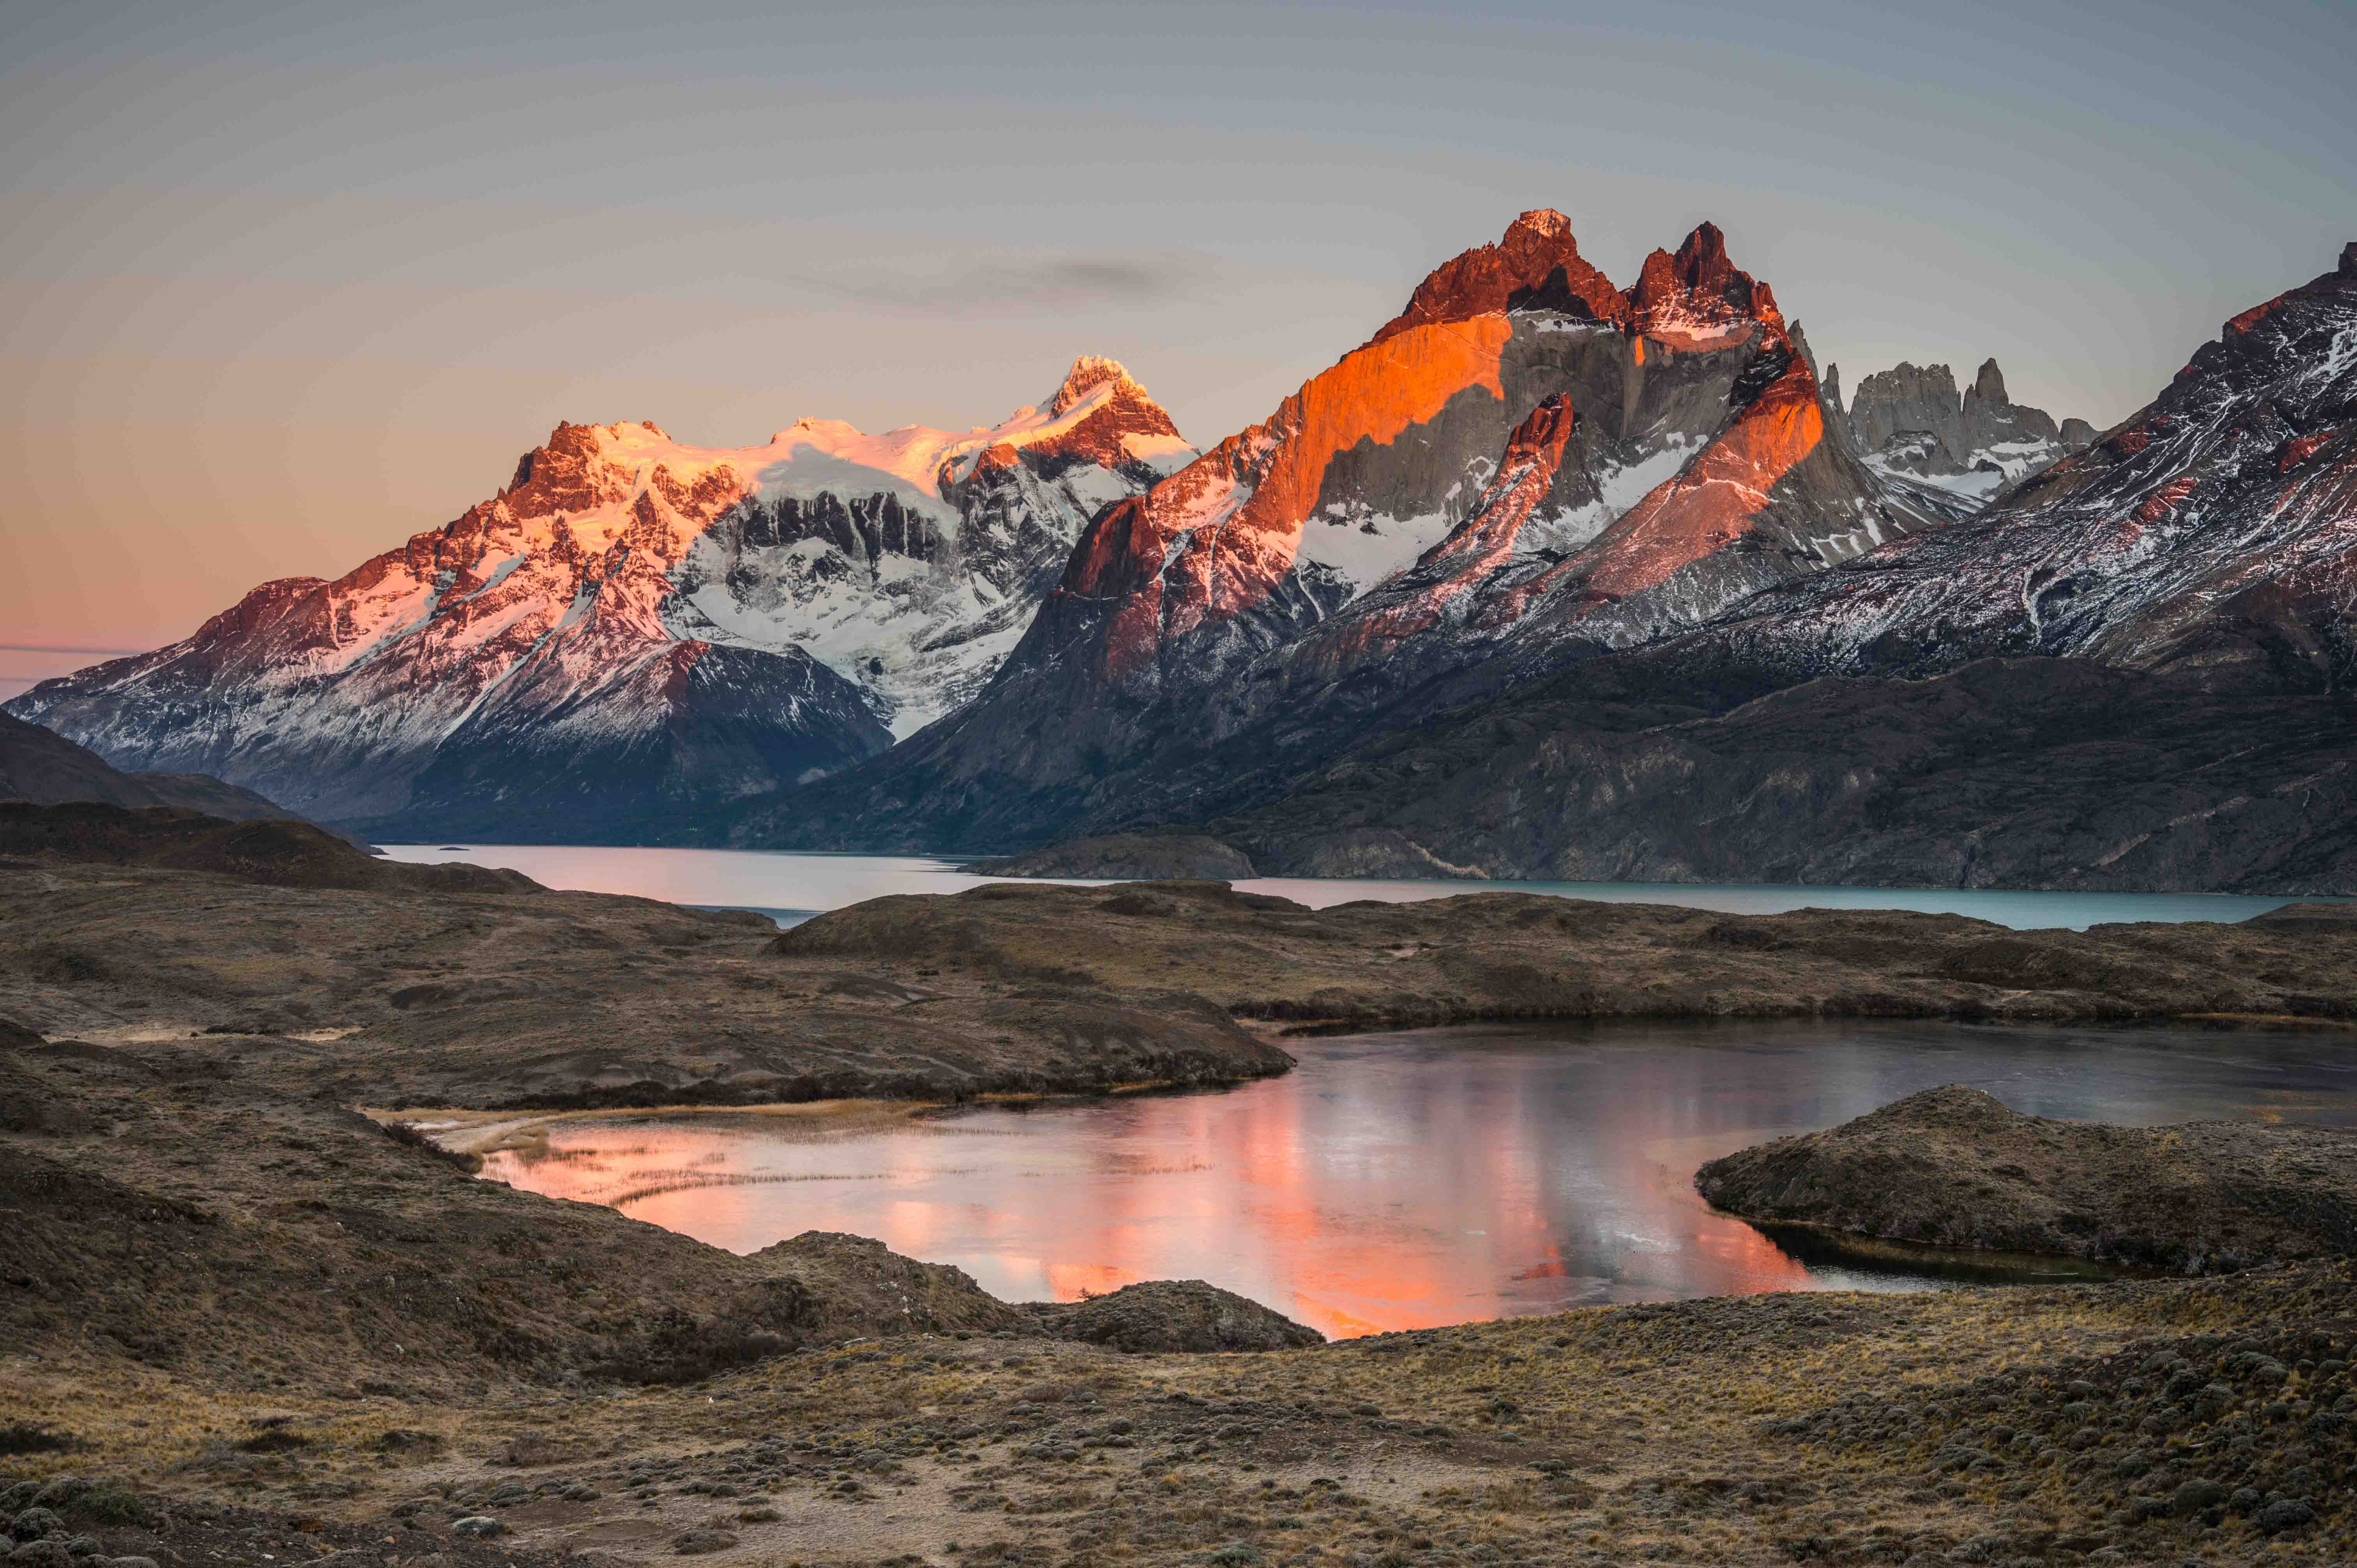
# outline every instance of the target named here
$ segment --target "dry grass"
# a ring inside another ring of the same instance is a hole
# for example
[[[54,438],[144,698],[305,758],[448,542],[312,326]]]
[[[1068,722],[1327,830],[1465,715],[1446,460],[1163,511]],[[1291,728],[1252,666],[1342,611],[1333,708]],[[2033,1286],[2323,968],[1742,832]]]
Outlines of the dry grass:
[[[1259,1356],[1129,1357],[990,1335],[902,1339],[792,1355],[676,1390],[506,1390],[464,1403],[232,1395],[95,1357],[5,1373],[7,1396],[32,1421],[70,1426],[82,1446],[72,1456],[19,1467],[137,1477],[153,1485],[355,1519],[404,1513],[434,1529],[503,1486],[594,1486],[594,1501],[548,1494],[500,1506],[522,1545],[666,1557],[678,1533],[722,1516],[739,1542],[715,1561],[1121,1563],[1480,1564],[1645,1560],[1724,1563],[2079,1561],[2108,1550],[2129,1561],[2334,1562],[2348,1551],[2347,1444],[2250,1402],[2151,1442],[2155,1456],[2208,1454],[2237,1423],[2269,1438],[2255,1463],[2315,1470],[2319,1520],[2270,1538],[2244,1512],[2136,1517],[2142,1479],[2114,1473],[2134,1427],[2096,1446],[1944,1472],[1940,1453],[1996,1425],[2029,1427],[2072,1395],[2068,1383],[2212,1337],[2350,1348],[2352,1279],[2340,1266],[2222,1281],[1874,1296],[1772,1297],[1587,1311]],[[1889,1434],[1835,1442],[1789,1426],[1834,1411],[1913,1412]],[[263,1430],[298,1435],[300,1445],[256,1455],[233,1445]],[[2295,1372],[2293,1395],[2335,1375]]]

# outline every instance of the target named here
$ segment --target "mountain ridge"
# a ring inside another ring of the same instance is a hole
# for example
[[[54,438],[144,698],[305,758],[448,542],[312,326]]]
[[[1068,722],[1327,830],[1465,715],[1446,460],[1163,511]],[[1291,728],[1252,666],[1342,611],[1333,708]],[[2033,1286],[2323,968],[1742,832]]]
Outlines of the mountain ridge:
[[[339,578],[264,583],[181,645],[40,685],[12,705],[117,754],[301,784],[375,834],[973,853],[1087,835],[1221,827],[1233,854],[1294,865],[1506,875],[1550,863],[1722,866],[1767,853],[1578,850],[1578,828],[1485,834],[1405,822],[1426,784],[1393,778],[1390,803],[1351,794],[1431,727],[1502,733],[1542,711],[1595,738],[1717,720],[1821,675],[1937,677],[1971,660],[2091,650],[2013,626],[1966,542],[2025,538],[2024,510],[2104,482],[2126,438],[2012,403],[1993,360],[1961,391],[1943,365],[1870,374],[1851,398],[1712,223],[1649,255],[1625,289],[1586,261],[1565,215],[1540,208],[1430,272],[1397,315],[1247,428],[1198,454],[1118,361],[1082,357],[1046,400],[987,428],[884,432],[805,417],[757,448],[694,448],[652,424],[560,425],[490,501]],[[2092,621],[2073,607],[2159,593],[2094,561],[2025,596],[2040,628]],[[2169,535],[2190,489],[2137,496],[2115,536]],[[1943,630],[1943,593],[1996,618],[1968,637]],[[2284,438],[2285,474],[2330,437],[2305,424]],[[2222,576],[2169,587],[2192,621]],[[2020,699],[2059,725],[2072,698],[2032,690]],[[1346,823],[1299,803],[1351,798]],[[2212,553],[2265,548],[2247,530]],[[2266,334],[2271,305],[2235,330]]]
[[[1303,703],[1366,719],[1423,685],[1539,648],[1549,660],[1659,640],[1789,576],[1808,575],[1970,510],[1884,483],[1843,436],[1843,413],[1768,285],[1736,266],[1717,227],[1701,224],[1674,251],[1655,251],[1626,290],[1587,263],[1562,213],[1526,211],[1501,238],[1436,267],[1398,316],[1253,425],[1148,490],[1098,515],[1018,648],[975,702],[837,783],[734,808],[707,837],[741,844],[1002,850],[1049,824],[1145,825],[1116,803],[1124,789],[1158,799],[1172,777],[1196,778],[1236,735],[1289,728]],[[1522,464],[1526,423],[1554,399],[1543,475]],[[1212,791],[1223,802],[1246,796],[1260,757]],[[1513,500],[1491,492],[1512,468]]]
[[[45,805],[88,801],[131,809],[163,807],[201,813],[231,822],[307,821],[260,794],[201,774],[120,771],[90,750],[44,727],[0,712],[0,798]]]
[[[2357,572],[2357,244],[2336,269],[2231,319],[2145,410],[1976,515],[1761,592],[1715,621],[1654,645],[1563,661],[1503,662],[1429,683],[1323,751],[1270,727],[1157,770],[1158,791],[1073,822],[1056,855],[1065,875],[1087,865],[1083,832],[1187,835],[1191,856],[1242,859],[1263,875],[1476,876],[2351,894],[2357,884],[2357,757],[2350,743]]]

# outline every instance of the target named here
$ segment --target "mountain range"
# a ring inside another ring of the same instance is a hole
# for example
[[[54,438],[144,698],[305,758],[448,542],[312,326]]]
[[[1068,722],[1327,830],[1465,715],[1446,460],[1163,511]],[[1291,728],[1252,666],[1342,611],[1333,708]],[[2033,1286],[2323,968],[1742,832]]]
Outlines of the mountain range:
[[[490,499],[330,581],[296,577],[264,583],[178,644],[34,686],[9,711],[60,731],[124,766],[203,772],[249,787],[301,813],[371,834],[598,841],[652,811],[687,814],[814,778],[877,754],[976,692],[1018,638],[1089,517],[1193,456],[1168,415],[1116,362],[1080,360],[1045,403],[962,434],[911,426],[871,437],[841,422],[804,419],[753,448],[683,446],[654,424],[559,425]]]
[[[963,435],[803,422],[755,449],[687,448],[651,426],[562,426],[493,500],[337,580],[269,583],[178,645],[40,684],[10,706],[124,765],[206,771],[373,833],[985,854],[1056,843],[1059,867],[1113,869],[1143,833],[1180,863],[1312,874],[2341,890],[2357,876],[2346,834],[2350,542],[2357,517],[2357,246],[2330,274],[2234,317],[2146,409],[2108,433],[2012,403],[1993,360],[1961,392],[1948,367],[1903,365],[1862,378],[1852,398],[1707,223],[1618,286],[1585,259],[1561,214],[1538,210],[1430,274],[1398,315],[1254,425],[1197,455],[1118,364],[1083,359],[1045,405]]]

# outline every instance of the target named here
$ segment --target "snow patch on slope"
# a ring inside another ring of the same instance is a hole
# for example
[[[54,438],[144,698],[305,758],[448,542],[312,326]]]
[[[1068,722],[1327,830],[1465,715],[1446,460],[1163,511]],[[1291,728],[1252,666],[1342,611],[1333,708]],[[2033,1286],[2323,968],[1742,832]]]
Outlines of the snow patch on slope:
[[[1349,585],[1353,598],[1410,565],[1448,534],[1452,524],[1445,512],[1398,520],[1382,513],[1359,512],[1342,516],[1331,509],[1312,517],[1303,527],[1295,560],[1326,567]]]

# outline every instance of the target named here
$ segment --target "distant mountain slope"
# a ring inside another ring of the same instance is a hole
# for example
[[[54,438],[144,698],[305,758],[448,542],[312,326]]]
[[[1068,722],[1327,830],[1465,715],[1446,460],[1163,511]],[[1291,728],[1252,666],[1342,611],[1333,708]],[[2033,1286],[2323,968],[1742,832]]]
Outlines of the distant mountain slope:
[[[2293,690],[2338,691],[2351,682],[2357,583],[2357,244],[2350,246],[2336,270],[2230,319],[2155,400],[2090,449],[2029,480],[1999,506],[1945,531],[1900,542],[1850,570],[1764,593],[1711,635],[1749,661],[1793,672],[1929,673],[1996,653],[2069,654],[2145,670],[2212,671],[2244,665]]]
[[[377,833],[597,841],[638,814],[684,813],[830,772],[873,755],[978,690],[1018,638],[1090,516],[1193,456],[1167,415],[1114,361],[1080,360],[1046,405],[963,434],[911,427],[870,437],[840,422],[803,421],[750,449],[690,447],[651,424],[561,425],[491,500],[331,582],[299,577],[264,585],[179,644],[37,685],[8,710],[54,726],[123,766],[199,769],[261,789],[306,812]]]
[[[294,813],[259,794],[203,775],[119,771],[92,752],[40,725],[0,713],[0,800],[18,800],[41,804],[91,800],[128,808],[166,806],[198,811],[227,821],[301,820]]]
[[[0,857],[38,857],[205,872],[276,886],[497,894],[541,891],[539,885],[517,872],[467,864],[415,865],[371,855],[344,837],[314,823],[284,816],[238,822],[188,810],[166,807],[128,808],[83,799],[39,805],[22,800],[0,800]]]

